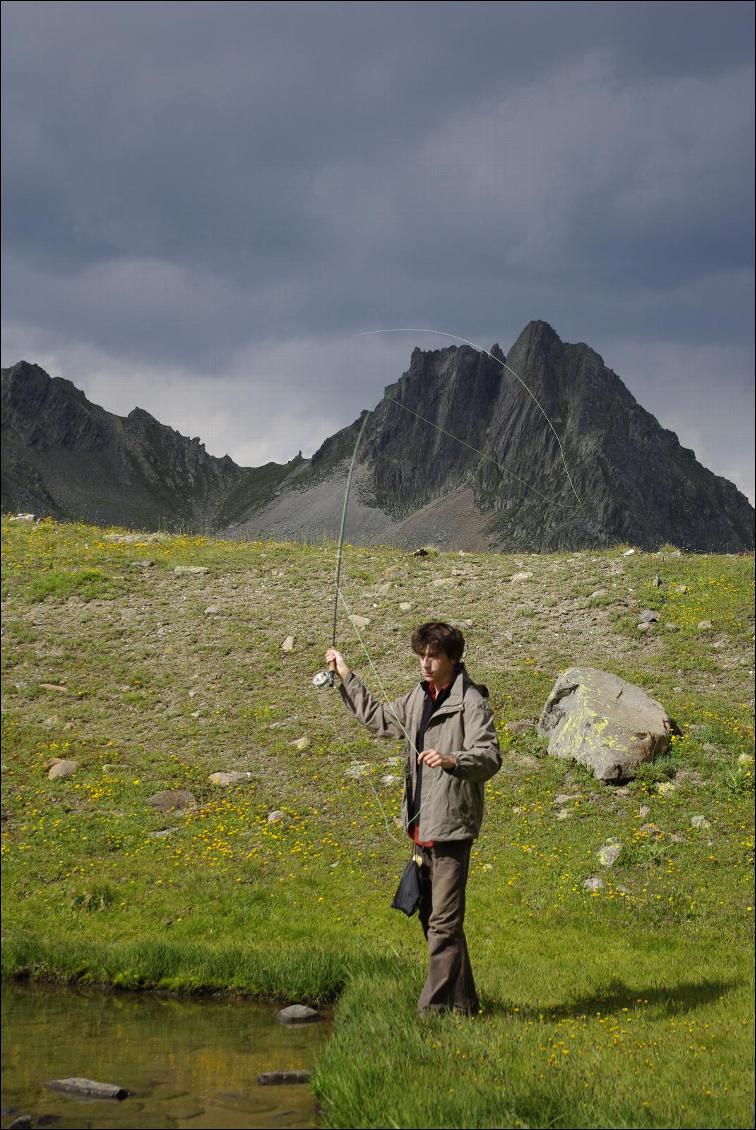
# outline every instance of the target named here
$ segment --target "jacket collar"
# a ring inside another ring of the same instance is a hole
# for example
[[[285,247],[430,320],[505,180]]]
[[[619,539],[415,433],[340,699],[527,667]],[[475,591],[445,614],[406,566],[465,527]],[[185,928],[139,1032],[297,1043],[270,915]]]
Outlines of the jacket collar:
[[[448,696],[440,706],[437,712],[441,713],[448,709],[457,709],[462,706],[464,694],[464,684],[466,673],[463,664],[459,670],[452,683]],[[425,693],[427,687],[427,682],[422,679],[420,685]]]

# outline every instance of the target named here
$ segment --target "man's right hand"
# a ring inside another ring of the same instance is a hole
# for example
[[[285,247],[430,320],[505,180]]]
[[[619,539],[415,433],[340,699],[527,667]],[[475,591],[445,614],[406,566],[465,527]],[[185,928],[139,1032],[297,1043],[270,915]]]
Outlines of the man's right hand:
[[[343,656],[337,649],[332,647],[327,650],[325,657],[326,661],[331,670],[336,670],[343,683],[351,674],[351,670],[347,665]]]

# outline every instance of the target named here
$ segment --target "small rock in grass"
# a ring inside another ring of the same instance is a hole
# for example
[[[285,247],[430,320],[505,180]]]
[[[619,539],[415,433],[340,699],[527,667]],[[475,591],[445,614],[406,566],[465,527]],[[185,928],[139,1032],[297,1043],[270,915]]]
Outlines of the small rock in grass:
[[[213,615],[219,614],[220,610],[217,605],[211,605],[204,609],[204,615],[208,616]]]
[[[395,775],[391,774],[387,774],[380,778],[380,783],[387,787],[390,787],[399,782],[401,778]]]
[[[710,823],[704,815],[696,815],[691,818],[691,825],[696,828],[707,829],[711,827]]]
[[[650,806],[646,805],[642,805],[638,810],[637,814],[639,818],[644,819],[650,812]]]
[[[145,803],[158,809],[163,812],[167,811],[196,808],[197,802],[193,794],[189,790],[179,789],[177,790],[163,790],[148,798]]]
[[[518,735],[530,730],[535,729],[536,724],[533,719],[523,719],[507,723],[506,727],[511,733]]]
[[[283,1024],[311,1023],[320,1019],[320,1015],[318,1011],[302,1004],[292,1004],[278,1012],[278,1020]]]
[[[60,759],[48,769],[48,777],[50,780],[63,779],[72,775],[78,769],[78,764],[75,760],[69,759]]]
[[[583,887],[589,890],[594,891],[604,888],[605,884],[603,879],[598,876],[592,876],[583,881]]]
[[[676,632],[679,630],[679,626],[673,622],[665,622],[664,625],[665,629],[672,632]]]
[[[677,786],[671,781],[661,782],[657,787],[657,794],[663,796],[670,795],[677,790]]]
[[[637,628],[639,632],[646,633],[650,630],[651,626],[650,622],[642,622],[637,624]]]
[[[602,847],[597,853],[599,861],[602,866],[609,867],[613,866],[621,853],[622,847],[621,843],[613,842]]]
[[[408,611],[412,609],[412,603],[408,601],[404,601],[399,604],[400,610],[404,612]]]
[[[653,623],[659,621],[659,614],[656,610],[645,609],[641,611],[638,617],[639,624],[644,623]]]
[[[290,743],[292,747],[299,751],[303,751],[308,748],[310,744],[310,740],[305,736]]]
[[[273,810],[268,814],[267,821],[270,824],[275,823],[285,818],[285,813],[280,810]]]
[[[533,572],[529,572],[519,572],[512,575],[509,582],[518,582],[523,581],[529,579],[533,576]]]
[[[345,776],[355,779],[360,779],[369,773],[370,767],[369,763],[359,762],[352,762],[349,768],[344,773]]]
[[[712,621],[708,620],[700,620],[697,625],[697,629],[701,631],[711,630],[713,627]]]
[[[554,804],[561,806],[571,801],[580,799],[580,794],[558,794],[554,799]]]
[[[296,641],[294,635],[288,635],[284,640],[281,645],[281,650],[286,653],[292,652],[295,646]]]
[[[652,586],[658,588],[661,584],[660,576],[656,573],[653,577],[651,582]]]
[[[589,599],[595,599],[606,595],[606,589],[600,588],[595,590],[590,594]]]
[[[209,573],[209,567],[195,566],[182,566],[181,565],[174,567],[174,574],[179,576],[184,575],[196,575]]]
[[[225,771],[211,773],[207,779],[211,783],[223,786],[232,786],[238,784],[250,782],[254,775],[249,771]]]
[[[349,618],[354,626],[358,629],[366,628],[371,622],[369,618],[355,614],[351,614]]]
[[[518,763],[523,767],[533,769],[541,769],[541,757],[523,754],[518,757]]]

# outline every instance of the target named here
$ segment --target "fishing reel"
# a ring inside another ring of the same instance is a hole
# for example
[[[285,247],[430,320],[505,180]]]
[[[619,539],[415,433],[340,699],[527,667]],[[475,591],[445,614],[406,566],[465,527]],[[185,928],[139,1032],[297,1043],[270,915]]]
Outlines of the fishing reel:
[[[312,684],[318,688],[322,688],[326,686],[333,687],[335,682],[334,672],[330,670],[318,672],[312,679]]]

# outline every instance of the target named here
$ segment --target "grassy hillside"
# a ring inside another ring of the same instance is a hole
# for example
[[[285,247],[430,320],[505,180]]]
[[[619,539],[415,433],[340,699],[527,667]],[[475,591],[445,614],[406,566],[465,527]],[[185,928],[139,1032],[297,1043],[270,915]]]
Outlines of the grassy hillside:
[[[407,641],[414,624],[435,617],[463,622],[471,676],[489,685],[505,767],[487,787],[487,816],[472,859],[466,929],[483,1010],[475,1020],[446,1017],[419,1024],[414,1012],[427,961],[420,927],[389,907],[409,846],[395,826],[401,787],[400,743],[376,741],[348,715],[337,693],[310,685],[330,638],[335,546],[237,542],[3,520],[3,969],[5,974],[182,990],[223,989],[322,1003],[338,1000],[335,1031],[314,1079],[326,1124],[336,1126],[752,1126],[753,883],[753,557],[597,552],[541,555],[433,554],[421,559],[392,548],[347,548],[342,586],[351,612],[371,620],[361,631],[388,697],[405,692],[419,674]],[[602,786],[583,768],[548,757],[533,728],[514,734],[507,724],[537,717],[558,672],[574,663],[602,667],[640,684],[661,701],[678,727],[672,749],[625,788]],[[370,686],[381,691],[349,620],[341,613],[339,645]],[[190,791],[189,807],[162,812],[148,800],[165,788]],[[49,781],[45,765],[54,756],[79,763],[72,776]],[[596,852],[612,837],[624,846],[612,869],[600,867]],[[213,784],[210,773],[242,770],[249,778],[235,787]],[[643,608],[659,609],[661,620],[643,635],[635,625]],[[175,566],[206,566],[208,573],[176,575]],[[605,887],[592,893],[582,883],[601,874]]]

